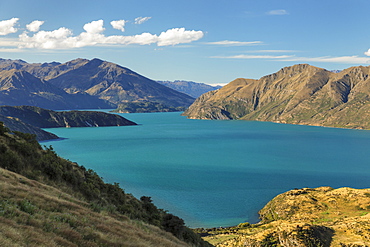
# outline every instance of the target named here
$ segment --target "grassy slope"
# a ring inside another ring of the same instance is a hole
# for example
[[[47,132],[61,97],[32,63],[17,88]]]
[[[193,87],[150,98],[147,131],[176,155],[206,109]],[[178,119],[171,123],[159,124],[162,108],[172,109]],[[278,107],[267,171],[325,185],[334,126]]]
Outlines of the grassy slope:
[[[44,241],[65,246],[130,246],[129,242],[134,246],[162,246],[156,242],[163,238],[163,246],[181,246],[187,245],[181,239],[191,246],[210,246],[183,224],[183,220],[156,207],[151,201],[150,197],[143,197],[139,200],[123,191],[118,184],[107,184],[93,171],[61,158],[50,147],[43,150],[33,135],[15,132],[15,135],[8,133],[0,121],[0,167],[5,168],[0,175],[2,182],[0,186],[0,216],[2,241],[12,243],[16,246],[27,246],[27,241],[34,246],[40,246],[34,236],[45,236]],[[20,174],[28,178],[21,178]],[[172,236],[178,237],[175,241]],[[128,232],[128,228],[133,230]]]
[[[261,219],[260,223],[252,225],[248,223],[243,223],[235,227],[220,229],[199,230],[209,234],[205,239],[217,246],[321,246],[369,246],[370,242],[370,189],[357,189],[345,188],[333,189],[329,187],[322,187],[314,189],[309,188],[292,190],[277,196],[272,200],[260,211]]]
[[[20,175],[1,168],[0,169],[0,246],[94,246],[189,246],[176,238],[171,234],[162,230],[157,227],[138,221],[131,220],[127,217],[105,211],[97,212],[91,209],[90,205],[86,202],[78,199],[56,188],[26,178]]]

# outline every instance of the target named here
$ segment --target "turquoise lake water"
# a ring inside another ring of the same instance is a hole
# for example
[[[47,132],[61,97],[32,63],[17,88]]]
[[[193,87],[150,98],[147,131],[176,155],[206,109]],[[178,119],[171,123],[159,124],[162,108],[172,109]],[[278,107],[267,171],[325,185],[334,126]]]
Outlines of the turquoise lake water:
[[[51,145],[59,155],[95,171],[107,182],[118,182],[125,191],[139,198],[144,195],[151,197],[156,205],[184,219],[187,226],[194,227],[209,227],[230,226],[245,222],[257,223],[258,219],[258,211],[275,196],[288,190],[296,188],[322,186],[364,188],[370,187],[370,131],[291,125],[263,122],[231,121],[190,120],[177,113],[169,113],[119,114],[137,123],[137,126],[86,128],[55,128],[46,130],[66,139],[41,143],[47,146]]]

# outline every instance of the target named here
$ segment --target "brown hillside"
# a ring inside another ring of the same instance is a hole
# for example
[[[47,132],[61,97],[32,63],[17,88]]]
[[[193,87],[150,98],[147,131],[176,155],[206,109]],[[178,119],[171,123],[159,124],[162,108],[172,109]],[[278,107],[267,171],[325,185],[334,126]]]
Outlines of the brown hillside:
[[[237,79],[220,89],[204,94],[193,103],[184,114],[190,118],[211,119],[242,119],[247,120],[270,121],[284,123],[353,128],[370,129],[370,82],[369,78],[370,67],[352,67],[337,73],[305,64],[301,64],[281,69],[276,73],[263,77],[258,80],[244,79]]]
[[[248,246],[252,247],[267,246],[297,246],[306,247],[310,246],[335,247],[347,247],[351,246],[364,247],[370,245],[370,189],[361,189],[343,188],[335,189],[328,187],[322,187],[314,189],[308,188],[292,190],[277,196],[266,205],[259,213],[261,218],[261,222],[257,224],[242,223],[237,226],[223,229],[211,229],[205,232],[203,229],[203,234],[209,234],[205,239],[219,247],[226,247]]]

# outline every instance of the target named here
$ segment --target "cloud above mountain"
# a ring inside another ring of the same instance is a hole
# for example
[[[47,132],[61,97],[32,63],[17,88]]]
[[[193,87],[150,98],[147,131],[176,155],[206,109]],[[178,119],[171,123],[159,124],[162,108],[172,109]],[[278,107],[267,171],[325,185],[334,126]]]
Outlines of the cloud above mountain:
[[[288,11],[287,11],[283,9],[279,9],[277,10],[272,10],[265,13],[268,15],[287,15],[289,14]]]
[[[120,31],[124,32],[125,30],[124,26],[125,26],[126,21],[124,20],[119,20],[115,21],[111,21],[110,23],[114,29],[120,30]]]
[[[135,22],[133,23],[137,24],[141,24],[149,20],[150,19],[152,18],[150,17],[137,17],[139,18],[135,18]]]
[[[0,21],[0,35],[6,35],[11,33],[15,33],[19,30],[18,29],[14,27],[18,21],[20,19],[18,18],[12,18],[12,19]]]
[[[18,48],[56,49],[67,49],[91,46],[122,45],[128,45],[133,44],[144,45],[157,44],[157,46],[169,46],[192,42],[201,39],[204,35],[203,31],[187,30],[184,28],[174,28],[161,32],[160,35],[148,33],[147,32],[135,35],[128,36],[120,35],[114,35],[106,36],[104,33],[105,29],[103,20],[98,20],[87,23],[83,26],[84,31],[77,35],[75,35],[71,29],[64,27],[50,31],[39,30],[44,22],[42,21],[36,20],[26,25],[27,31],[23,31],[18,37],[19,39],[17,43]],[[13,18],[9,20],[0,21],[0,35],[7,35],[19,31],[16,27],[19,18]],[[125,24],[129,21],[121,20],[115,20],[110,22],[112,27],[123,32],[125,31]],[[151,18],[149,17],[140,17],[135,19],[135,24],[141,24]]]
[[[31,24],[26,25],[27,30],[28,30],[32,32],[38,32],[42,24],[43,26],[44,22],[45,21],[42,21],[36,20],[30,23]]]
[[[260,41],[236,41],[222,40],[224,41],[208,42],[207,44],[215,45],[230,46],[246,46],[262,44],[264,42]]]
[[[299,62],[316,62],[335,63],[350,64],[357,63],[364,64],[368,64],[370,63],[370,59],[368,57],[352,56],[340,56],[334,57],[330,56],[316,57],[300,57],[293,55],[267,55],[263,54],[259,55],[241,54],[240,55],[224,56],[212,56],[212,58],[231,59],[260,59],[280,61]]]

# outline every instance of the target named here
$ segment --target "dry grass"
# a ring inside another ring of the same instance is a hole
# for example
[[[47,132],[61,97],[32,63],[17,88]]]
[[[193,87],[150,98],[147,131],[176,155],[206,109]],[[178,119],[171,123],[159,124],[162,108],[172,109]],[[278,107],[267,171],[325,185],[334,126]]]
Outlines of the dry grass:
[[[133,221],[124,216],[111,214],[105,211],[98,213],[91,210],[86,203],[75,198],[55,188],[42,184],[6,170],[0,168],[0,246],[26,246],[35,247],[43,246],[47,247],[60,246],[141,246],[162,246],[166,247],[181,246],[188,246],[186,243],[182,242],[169,233],[165,232],[158,228],[144,223]]]
[[[215,231],[209,231],[210,235],[203,238],[207,241],[219,247],[233,246],[262,246],[261,244],[266,238],[270,234],[282,244],[278,246],[370,246],[370,189],[357,189],[345,188],[333,189],[329,187],[321,187],[323,188],[310,189],[293,190],[277,196],[264,207],[260,212],[263,218],[262,223],[253,225],[245,224],[241,224],[237,227],[233,227],[225,229],[219,229]],[[317,237],[321,235],[322,245],[309,245],[302,240],[298,245],[298,229],[303,229]],[[292,245],[286,244],[290,241],[297,245]],[[265,246],[276,246],[274,245],[262,245]]]

